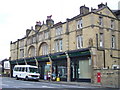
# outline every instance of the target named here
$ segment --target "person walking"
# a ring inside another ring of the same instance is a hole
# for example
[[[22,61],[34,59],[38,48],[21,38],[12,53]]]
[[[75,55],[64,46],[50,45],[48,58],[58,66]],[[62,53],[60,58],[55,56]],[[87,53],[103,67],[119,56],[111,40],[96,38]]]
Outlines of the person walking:
[[[51,74],[49,70],[48,75],[48,79],[50,82],[51,78]]]

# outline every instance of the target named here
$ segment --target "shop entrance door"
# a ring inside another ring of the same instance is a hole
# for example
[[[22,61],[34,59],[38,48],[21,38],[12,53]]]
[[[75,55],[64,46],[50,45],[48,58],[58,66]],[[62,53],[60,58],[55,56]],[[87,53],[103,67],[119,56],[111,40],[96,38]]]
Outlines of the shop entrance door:
[[[78,62],[76,60],[75,62],[71,62],[71,81],[77,81],[78,75]]]

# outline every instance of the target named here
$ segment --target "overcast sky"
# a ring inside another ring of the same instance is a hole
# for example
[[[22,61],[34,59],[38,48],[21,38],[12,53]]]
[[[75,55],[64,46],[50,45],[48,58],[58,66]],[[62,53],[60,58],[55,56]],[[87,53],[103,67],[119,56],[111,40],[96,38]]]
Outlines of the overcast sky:
[[[0,0],[0,60],[11,57],[10,56],[10,41],[15,41],[18,39],[20,39],[25,36],[26,30],[27,29],[31,28],[31,26],[35,26],[36,21],[40,21],[42,22],[46,20],[47,16],[52,15],[52,18],[55,22],[56,23],[60,21],[64,22],[66,19],[67,18],[71,18],[79,14],[79,7],[83,5],[85,5],[89,7],[89,8],[94,7],[92,8],[97,8],[97,5],[101,3],[101,2],[105,3],[107,2],[109,8],[113,10],[119,9],[118,8],[118,3],[120,0]]]

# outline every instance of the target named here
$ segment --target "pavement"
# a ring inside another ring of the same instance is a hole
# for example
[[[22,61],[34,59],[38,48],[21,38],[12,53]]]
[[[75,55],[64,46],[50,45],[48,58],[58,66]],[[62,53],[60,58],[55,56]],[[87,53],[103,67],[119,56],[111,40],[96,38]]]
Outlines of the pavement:
[[[49,83],[49,82],[57,84],[57,83],[60,84],[71,85],[75,85],[82,86],[91,87],[104,88],[115,88],[115,87],[111,85],[112,86],[105,85],[99,84],[101,83],[96,84],[85,82],[74,82],[60,81],[55,81],[41,80],[41,79],[38,81],[43,82]]]
[[[52,81],[40,79],[39,82],[50,83],[58,84],[71,85],[83,86],[83,87],[87,86],[85,87],[91,87],[95,88],[93,87],[100,88],[107,88],[114,89],[116,87],[111,85],[112,86],[104,85],[103,85],[100,83],[97,84],[85,82],[78,82],[72,81],[74,82],[61,81]],[[118,89],[119,90],[120,90],[120,88]]]

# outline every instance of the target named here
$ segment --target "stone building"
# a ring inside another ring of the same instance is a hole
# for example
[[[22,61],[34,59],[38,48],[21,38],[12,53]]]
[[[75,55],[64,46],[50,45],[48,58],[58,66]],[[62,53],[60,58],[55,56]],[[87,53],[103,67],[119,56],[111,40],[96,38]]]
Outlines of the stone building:
[[[88,7],[84,6],[86,5],[80,7],[80,14],[74,17],[69,19],[67,18],[65,22],[59,22],[55,24],[54,25],[54,20],[49,15],[47,18],[46,23],[36,22],[35,29],[31,28],[26,30],[26,36],[14,42],[11,42],[10,46],[11,46],[10,50],[11,54],[11,69],[17,64],[23,64],[38,65],[40,73],[41,73],[41,79],[44,79],[44,75],[46,75],[48,71],[51,71],[55,75],[60,77],[60,80],[67,81],[77,81],[84,82],[99,83],[103,85],[108,85],[116,87],[120,86],[119,85],[119,79],[118,81],[120,66],[120,33],[120,22],[118,18],[112,10],[106,5],[102,3],[98,5],[98,9],[93,9],[92,7],[90,11]],[[100,76],[100,80],[98,80],[99,78],[98,77]],[[12,75],[12,70],[11,73]]]
[[[3,76],[9,76],[10,74],[10,59],[5,59],[1,61],[2,67],[2,72]]]

